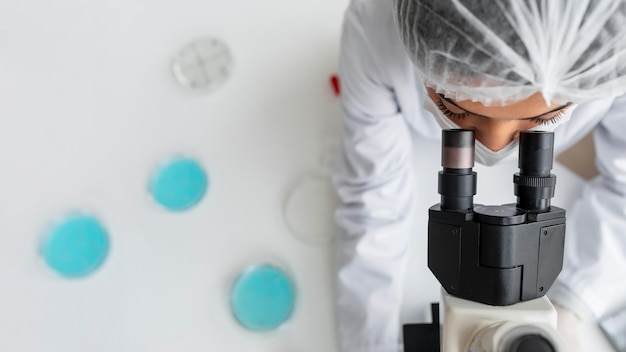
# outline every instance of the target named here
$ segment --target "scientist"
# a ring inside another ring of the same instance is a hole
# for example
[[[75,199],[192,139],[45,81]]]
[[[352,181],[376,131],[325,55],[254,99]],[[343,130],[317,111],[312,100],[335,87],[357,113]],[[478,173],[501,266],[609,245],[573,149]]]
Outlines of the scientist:
[[[596,320],[626,305],[626,125],[626,0],[353,0],[345,15],[341,45],[340,65],[343,117],[342,153],[333,180],[341,200],[336,216],[340,232],[337,242],[337,294],[339,347],[341,352],[397,352],[400,348],[400,310],[415,194],[413,188],[420,176],[412,168],[413,140],[438,138],[441,128],[462,128],[474,130],[476,137],[476,161],[485,165],[494,165],[504,160],[517,157],[518,133],[527,130],[555,130],[555,154],[564,150],[592,131],[595,138],[597,166],[601,174],[586,184],[579,199],[568,211],[564,270],[550,293],[559,313],[559,326],[574,352],[576,322],[587,314]]]

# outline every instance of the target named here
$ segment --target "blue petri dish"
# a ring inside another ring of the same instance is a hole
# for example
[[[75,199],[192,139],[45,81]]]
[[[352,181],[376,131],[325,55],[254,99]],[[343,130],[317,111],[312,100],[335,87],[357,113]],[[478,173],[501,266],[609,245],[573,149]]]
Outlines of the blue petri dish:
[[[268,264],[264,264],[245,271],[238,276],[230,291],[231,309],[238,323],[248,330],[259,332],[264,332],[275,330],[290,318],[294,309],[295,295],[294,285],[290,279],[283,271],[276,267]]]
[[[174,159],[159,169],[152,181],[150,186],[150,190],[156,202],[171,211],[182,211],[190,209],[202,200],[208,187],[208,178],[206,172],[198,162],[189,158],[180,157]]]
[[[45,261],[50,268],[65,277],[82,277],[90,274],[99,268],[106,258],[109,250],[109,238],[106,230],[97,219],[89,215],[77,214],[69,217],[51,229],[44,241],[42,250]]]

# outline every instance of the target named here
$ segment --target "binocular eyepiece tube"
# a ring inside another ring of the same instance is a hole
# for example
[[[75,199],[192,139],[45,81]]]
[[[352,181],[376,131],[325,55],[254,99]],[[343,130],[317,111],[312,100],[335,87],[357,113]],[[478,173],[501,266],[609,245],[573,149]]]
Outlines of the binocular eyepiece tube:
[[[474,149],[475,145],[474,132],[470,130],[454,129],[442,131],[442,163],[443,170],[439,172],[439,187],[438,191],[441,196],[441,206],[442,210],[465,212],[473,210],[473,197],[476,193],[476,172],[471,171],[474,165]]]
[[[532,212],[544,212],[549,210],[550,206],[550,199],[554,197],[556,181],[556,176],[552,175],[554,134],[545,132],[536,132],[529,131],[520,133],[519,166],[520,172],[514,175],[514,191],[517,198],[517,207],[524,210]]]
[[[528,131],[520,133],[519,161],[518,163],[520,171],[514,175],[514,193],[517,197],[516,208],[531,212],[544,212],[550,209],[550,201],[554,196],[556,177],[552,175],[554,134],[549,132]],[[443,170],[439,172],[439,183],[438,190],[441,197],[441,209],[448,211],[467,212],[473,209],[473,197],[476,193],[477,176],[473,170],[475,141],[473,130],[452,129],[442,131],[442,163]]]

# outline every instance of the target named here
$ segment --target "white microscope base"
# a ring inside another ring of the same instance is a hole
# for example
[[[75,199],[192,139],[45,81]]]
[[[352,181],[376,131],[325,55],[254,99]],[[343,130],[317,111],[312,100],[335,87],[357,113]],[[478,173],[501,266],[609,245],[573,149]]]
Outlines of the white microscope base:
[[[556,329],[557,315],[556,311],[546,296],[508,306],[491,306],[454,297],[442,290],[443,329],[442,334],[442,352],[468,352],[471,346],[481,345],[476,340],[490,340],[502,337],[502,332],[494,331],[485,332],[490,326],[501,325],[505,322],[509,325],[527,325],[540,327],[546,331],[546,338],[553,342],[556,346],[560,346],[560,341]],[[491,352],[487,349],[475,348],[472,350]]]

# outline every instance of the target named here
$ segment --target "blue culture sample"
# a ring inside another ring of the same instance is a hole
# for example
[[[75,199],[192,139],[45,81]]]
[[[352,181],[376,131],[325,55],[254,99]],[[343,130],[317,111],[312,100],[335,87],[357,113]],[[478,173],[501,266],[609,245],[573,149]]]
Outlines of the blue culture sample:
[[[265,264],[243,272],[234,283],[231,289],[231,309],[238,322],[247,329],[260,332],[274,330],[284,323],[291,316],[294,307],[295,295],[294,287],[288,276],[281,270],[271,265]]]
[[[159,170],[152,181],[150,191],[157,202],[169,210],[174,211],[181,211],[189,209],[201,201],[208,187],[208,178],[204,170],[200,164],[191,159],[181,157],[173,160]]]
[[[69,217],[52,229],[43,242],[42,250],[44,258],[49,267],[63,276],[68,277],[80,277],[88,275],[98,269],[105,259],[108,253],[109,247],[109,241],[107,232],[97,219],[88,215],[79,214]]]

